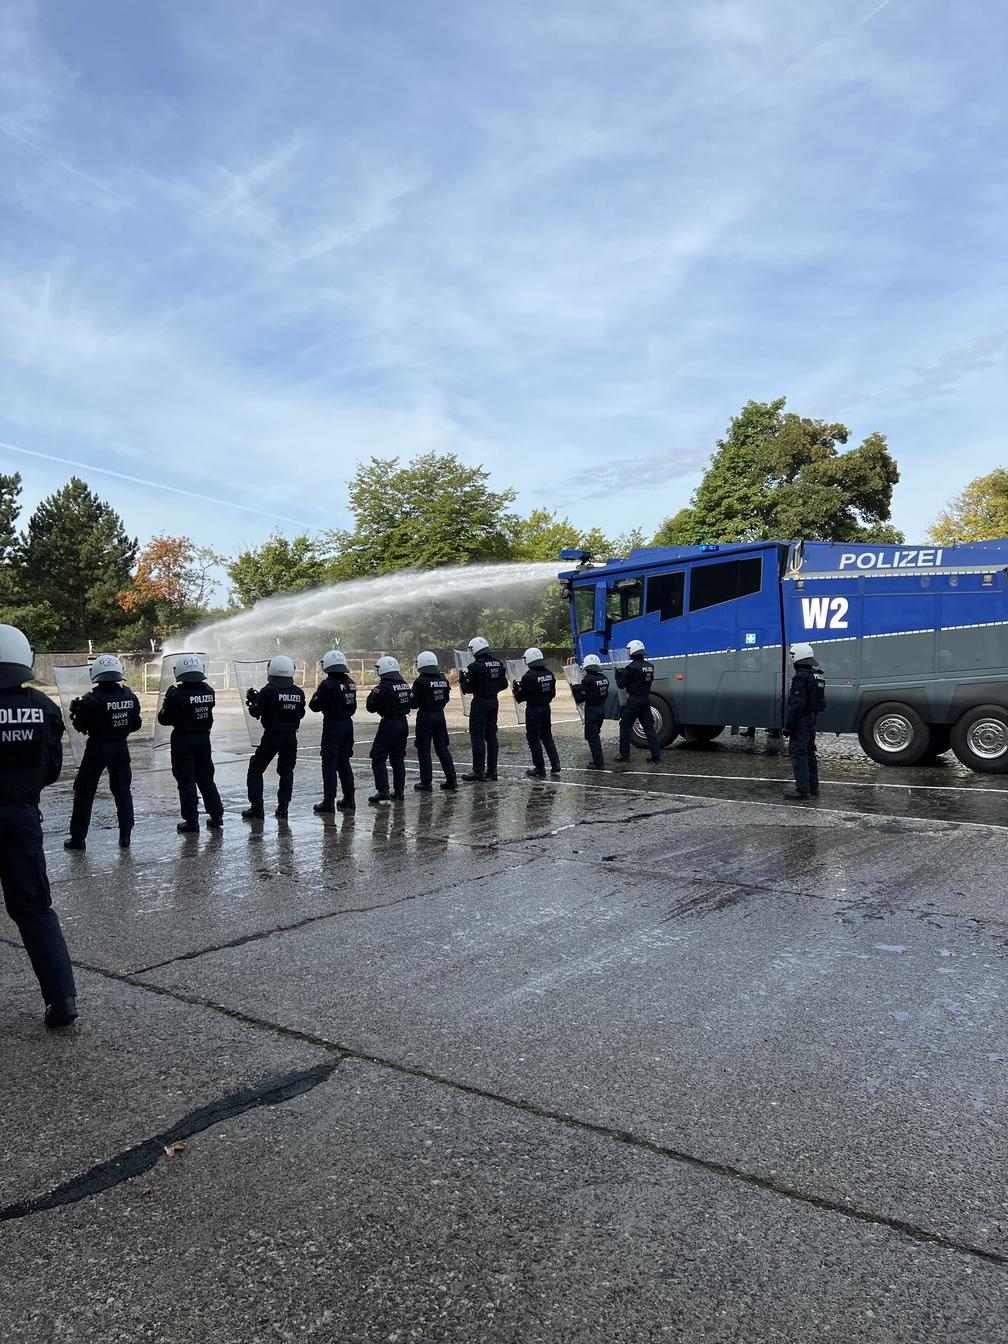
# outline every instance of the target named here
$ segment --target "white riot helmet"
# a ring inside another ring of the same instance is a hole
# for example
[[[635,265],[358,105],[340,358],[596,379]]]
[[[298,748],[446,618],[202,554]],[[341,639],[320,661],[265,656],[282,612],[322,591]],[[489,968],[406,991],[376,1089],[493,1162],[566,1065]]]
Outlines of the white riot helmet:
[[[602,664],[601,658],[595,654],[589,654],[584,657],[581,665],[583,670],[591,667],[600,667]]]
[[[809,643],[799,642],[790,646],[789,653],[793,663],[796,667],[799,663],[811,661],[814,659],[814,649]]]
[[[181,655],[175,659],[173,669],[176,680],[180,682],[197,682],[203,680],[205,673],[205,666],[199,655],[191,653]]]
[[[116,656],[106,654],[98,656],[89,666],[89,672],[92,683],[110,683],[122,681],[125,675],[122,663]]]
[[[400,664],[396,658],[388,655],[381,656],[375,665],[379,677],[387,674],[400,672]]]
[[[22,631],[10,625],[0,624],[0,687],[8,688],[20,685],[31,678],[34,655],[28,640]]]
[[[344,654],[338,650],[330,650],[323,655],[320,665],[322,670],[327,672],[334,668],[348,669],[348,663]]]
[[[438,660],[436,654],[430,650],[426,650],[421,652],[417,655],[416,662],[417,671],[427,668],[438,668]]]
[[[630,657],[641,656],[646,652],[645,644],[640,640],[635,640],[628,641],[627,649]]]
[[[271,681],[275,678],[283,682],[292,682],[295,674],[295,666],[293,660],[284,655],[276,655],[270,659],[267,665],[267,676]]]
[[[523,656],[527,665],[544,660],[544,656],[541,650],[535,647],[531,647],[526,649]]]
[[[468,651],[474,656],[490,647],[489,643],[484,637],[476,636],[471,639],[468,644]]]

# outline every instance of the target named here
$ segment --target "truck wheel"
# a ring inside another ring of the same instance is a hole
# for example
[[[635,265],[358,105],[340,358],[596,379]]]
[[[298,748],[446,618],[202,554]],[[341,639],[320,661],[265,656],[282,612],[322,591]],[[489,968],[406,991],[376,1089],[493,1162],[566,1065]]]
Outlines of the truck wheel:
[[[880,764],[895,766],[916,764],[928,751],[931,741],[931,731],[913,707],[897,702],[888,702],[873,707],[864,715],[859,728],[859,737],[862,748],[869,757]]]
[[[956,756],[960,762],[975,771],[986,773],[1003,773],[1008,771],[1008,711],[999,705],[983,705],[966,711],[951,730],[951,744]]]
[[[678,732],[671,710],[667,702],[655,695],[650,695],[650,704],[659,746],[664,747],[674,740]],[[639,748],[646,748],[648,744],[639,724],[635,722],[631,731],[631,742]]]
[[[724,725],[691,725],[683,726],[682,733],[686,745],[696,745],[709,743],[719,736],[724,730]]]

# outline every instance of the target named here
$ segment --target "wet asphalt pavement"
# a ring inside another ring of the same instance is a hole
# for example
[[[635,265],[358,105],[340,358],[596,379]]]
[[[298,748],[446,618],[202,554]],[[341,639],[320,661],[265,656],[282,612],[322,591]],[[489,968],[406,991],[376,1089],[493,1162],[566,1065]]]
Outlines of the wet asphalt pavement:
[[[504,730],[500,783],[414,796],[396,808],[367,808],[366,716],[359,724],[357,814],[316,819],[318,765],[307,727],[290,822],[241,823],[247,743],[239,716],[223,714],[218,761],[228,821],[223,835],[177,836],[174,785],[167,769],[137,770],[134,847],[117,850],[111,799],[100,793],[86,855],[63,853],[72,772],[44,798],[49,876],[79,977],[81,1025],[47,1036],[27,961],[8,922],[0,952],[5,1073],[0,1204],[4,1340],[29,1342],[436,1341],[440,1344],[680,1341],[1008,1341],[1008,1030],[1006,1026],[1008,779],[970,776],[953,761],[902,772],[875,767],[851,738],[823,742],[822,798],[804,806],[780,801],[789,766],[765,735],[667,751],[662,762],[590,773],[579,726],[566,717],[557,734],[565,769],[560,781],[529,782],[522,730]],[[467,761],[467,738],[452,733],[457,759]]]

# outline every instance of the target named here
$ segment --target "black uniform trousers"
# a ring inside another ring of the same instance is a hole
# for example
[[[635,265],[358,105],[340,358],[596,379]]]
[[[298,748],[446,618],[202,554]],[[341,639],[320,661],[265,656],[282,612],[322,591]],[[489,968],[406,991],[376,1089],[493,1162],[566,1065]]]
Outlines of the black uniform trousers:
[[[552,770],[560,771],[560,761],[551,730],[551,712],[549,703],[545,705],[526,705],[526,735],[534,767],[537,772],[545,773],[544,748]]]
[[[342,799],[353,801],[355,793],[354,777],[351,763],[354,741],[353,720],[347,719],[329,719],[324,721],[321,748],[321,766],[324,802],[334,802],[337,794],[337,779],[342,789]]]
[[[130,753],[126,741],[104,741],[89,737],[74,784],[74,798],[69,830],[72,839],[82,841],[86,839],[90,823],[94,798],[102,775],[107,769],[110,789],[115,802],[120,831],[130,832],[134,824],[134,812],[131,791],[132,778]]]
[[[44,1001],[49,1004],[77,996],[71,964],[58,919],[51,907],[51,897],[44,856],[41,817],[37,802],[27,803],[0,803],[0,878],[7,912],[17,926],[39,983]]]
[[[375,784],[377,792],[383,796],[389,794],[389,780],[387,764],[392,764],[392,785],[395,796],[400,797],[404,794],[406,775],[405,761],[408,738],[408,723],[406,717],[384,717],[380,720],[370,753]]]
[[[456,783],[456,768],[450,751],[449,736],[443,709],[421,710],[417,712],[415,724],[415,743],[419,766],[420,782],[430,787],[433,779],[432,743],[447,783]]]
[[[648,696],[629,697],[621,710],[619,724],[619,755],[626,756],[630,755],[632,729],[635,722],[639,723],[646,736],[651,755],[655,757],[660,756],[660,750],[654,725],[654,720]]]
[[[198,823],[198,805],[197,788],[202,798],[206,814],[213,819],[223,818],[223,805],[216,786],[209,733],[190,733],[176,728],[170,739],[171,768],[178,787],[181,814],[184,821],[192,826]]]
[[[816,713],[803,715],[795,728],[791,729],[788,748],[795,779],[795,787],[798,793],[805,795],[819,792],[818,762],[816,747]]]
[[[478,775],[487,774],[496,776],[498,760],[498,735],[497,730],[499,705],[497,695],[491,696],[474,696],[470,705],[469,723],[473,760],[473,772]]]
[[[297,761],[297,736],[290,733],[280,734],[266,730],[250,760],[247,775],[247,793],[251,807],[263,809],[263,775],[275,757],[278,779],[277,804],[282,810],[288,806],[293,792],[294,773]]]
[[[604,767],[604,757],[601,742],[601,729],[605,719],[605,709],[604,705],[585,706],[584,717],[584,736],[590,750],[593,764],[600,768]]]

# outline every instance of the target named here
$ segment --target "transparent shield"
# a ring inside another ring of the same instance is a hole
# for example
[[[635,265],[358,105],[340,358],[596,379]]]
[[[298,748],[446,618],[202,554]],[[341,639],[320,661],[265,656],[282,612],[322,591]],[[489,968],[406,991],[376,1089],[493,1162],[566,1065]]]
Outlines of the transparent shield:
[[[524,659],[508,659],[506,664],[509,686],[516,681],[520,681],[527,670],[527,666]],[[514,705],[518,724],[524,724],[526,716],[526,706],[524,702],[519,702],[512,697],[512,701]]]
[[[87,665],[67,667],[57,667],[53,669],[69,746],[75,766],[80,765],[87,739],[73,727],[69,713],[71,702],[89,693],[93,689]]]
[[[250,688],[260,689],[267,684],[267,674],[268,660],[254,661],[236,661],[233,664],[235,679],[248,733],[250,745],[254,748],[258,746],[262,733],[261,723],[250,714],[246,701],[246,693]]]
[[[563,671],[567,684],[572,688],[581,683],[583,676],[582,669],[577,663],[569,663],[564,665]],[[575,702],[578,713],[582,723],[584,720],[585,713],[583,703]]]
[[[473,655],[467,650],[454,649],[453,652],[455,668],[459,674],[473,662]],[[459,681],[459,689],[464,717],[469,717],[472,696],[461,691],[461,681]]]
[[[157,711],[155,718],[153,749],[155,753],[169,745],[172,729],[160,723],[158,718],[168,689],[175,684],[174,673],[174,666],[176,659],[182,656],[181,652],[163,656],[159,676]],[[198,656],[206,663],[206,655],[200,652]],[[185,649],[186,653],[193,652]]]
[[[613,676],[610,699],[606,706],[606,718],[618,718],[620,709],[627,703],[627,693],[616,686]],[[613,669],[625,667],[630,663],[630,656],[627,648],[611,648],[609,652],[609,659]]]

